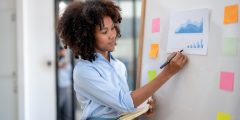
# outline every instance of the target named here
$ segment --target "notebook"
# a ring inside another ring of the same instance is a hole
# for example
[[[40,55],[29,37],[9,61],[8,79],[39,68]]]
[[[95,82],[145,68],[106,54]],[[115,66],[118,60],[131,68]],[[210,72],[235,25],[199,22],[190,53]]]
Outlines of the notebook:
[[[146,103],[148,102],[145,102],[138,107],[136,112],[127,113],[122,115],[119,119],[120,120],[132,120],[147,112],[149,109],[149,104]]]

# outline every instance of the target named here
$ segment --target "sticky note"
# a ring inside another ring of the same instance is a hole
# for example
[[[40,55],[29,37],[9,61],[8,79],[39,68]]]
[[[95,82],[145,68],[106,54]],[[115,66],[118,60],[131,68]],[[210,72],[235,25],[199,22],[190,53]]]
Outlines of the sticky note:
[[[232,56],[237,54],[237,38],[224,38],[223,45],[223,54],[226,55],[231,55]]]
[[[220,75],[220,89],[227,91],[228,91],[232,92],[234,87],[234,73],[232,72],[221,72]]]
[[[152,20],[152,33],[155,33],[160,31],[160,18],[156,18]]]
[[[156,70],[149,70],[148,73],[148,82],[150,82],[155,78],[157,74]]]
[[[239,22],[238,21],[238,5],[237,4],[235,5],[226,6],[224,12],[224,24],[235,23]]]
[[[149,56],[151,58],[157,58],[158,57],[159,45],[160,44],[151,44],[151,46]]]
[[[218,112],[217,115],[217,120],[231,120],[231,115],[227,113],[222,112]]]

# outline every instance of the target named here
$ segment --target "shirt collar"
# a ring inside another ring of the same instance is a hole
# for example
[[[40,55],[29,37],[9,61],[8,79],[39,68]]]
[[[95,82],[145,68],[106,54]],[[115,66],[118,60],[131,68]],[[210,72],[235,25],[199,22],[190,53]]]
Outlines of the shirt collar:
[[[97,52],[96,53],[97,58],[95,59],[103,60],[107,60],[105,58],[101,53]],[[111,61],[112,60],[116,60],[114,56],[113,56],[111,52],[109,52],[110,60]]]

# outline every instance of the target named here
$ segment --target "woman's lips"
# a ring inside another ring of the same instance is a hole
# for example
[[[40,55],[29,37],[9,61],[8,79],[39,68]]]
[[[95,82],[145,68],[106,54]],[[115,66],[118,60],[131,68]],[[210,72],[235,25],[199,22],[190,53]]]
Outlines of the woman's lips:
[[[109,44],[113,46],[114,44],[114,46],[117,45],[116,41],[112,42]]]

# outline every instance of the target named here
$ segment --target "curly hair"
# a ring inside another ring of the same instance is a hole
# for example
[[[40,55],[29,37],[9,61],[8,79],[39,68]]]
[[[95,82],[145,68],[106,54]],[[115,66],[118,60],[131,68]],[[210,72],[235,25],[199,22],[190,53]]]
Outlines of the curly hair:
[[[84,2],[79,2],[81,1],[73,2],[65,9],[65,10],[61,17],[59,18],[57,26],[57,31],[59,35],[60,39],[61,38],[65,48],[69,47],[73,52],[75,58],[79,58],[90,61],[95,61],[96,57],[95,45],[96,43],[95,34],[97,25],[98,27],[99,25],[101,30],[104,26],[103,18],[107,16],[109,16],[113,21],[117,34],[117,38],[121,37],[120,28],[119,30],[119,25],[121,22],[122,18],[120,14],[121,9],[110,0],[87,0]]]

